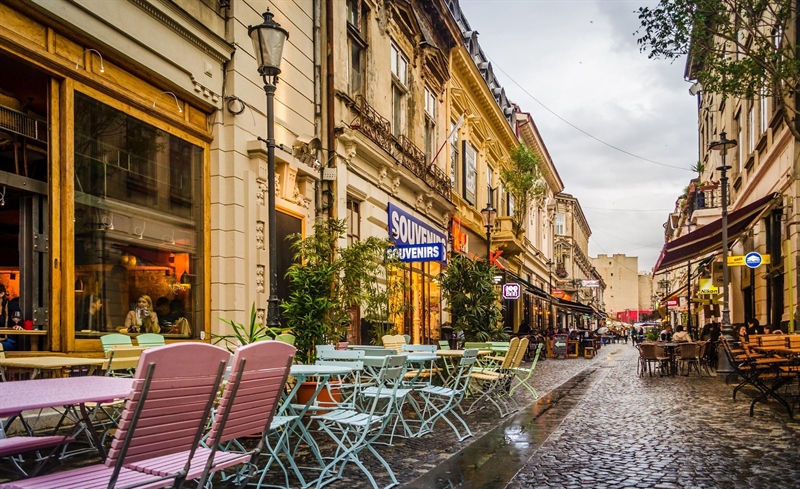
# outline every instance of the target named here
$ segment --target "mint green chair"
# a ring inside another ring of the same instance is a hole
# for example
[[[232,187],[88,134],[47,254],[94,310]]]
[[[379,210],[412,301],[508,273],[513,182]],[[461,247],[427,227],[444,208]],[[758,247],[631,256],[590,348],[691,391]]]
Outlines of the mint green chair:
[[[138,345],[147,348],[152,348],[166,345],[164,336],[159,334],[153,333],[144,333],[137,336],[137,341]]]
[[[123,334],[117,333],[114,333],[101,336],[101,342],[104,352],[108,352],[113,346],[133,346],[132,342],[131,337]]]

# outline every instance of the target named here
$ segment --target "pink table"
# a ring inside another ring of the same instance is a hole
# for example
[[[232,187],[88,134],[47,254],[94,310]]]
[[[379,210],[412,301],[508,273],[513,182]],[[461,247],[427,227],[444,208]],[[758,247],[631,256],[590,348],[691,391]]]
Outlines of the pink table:
[[[0,383],[0,418],[19,415],[21,411],[54,407],[63,407],[71,410],[75,405],[79,406],[81,417],[101,456],[105,459],[105,453],[84,404],[90,402],[107,402],[128,397],[132,389],[133,379],[124,378],[87,376],[85,377],[73,377],[4,382]]]

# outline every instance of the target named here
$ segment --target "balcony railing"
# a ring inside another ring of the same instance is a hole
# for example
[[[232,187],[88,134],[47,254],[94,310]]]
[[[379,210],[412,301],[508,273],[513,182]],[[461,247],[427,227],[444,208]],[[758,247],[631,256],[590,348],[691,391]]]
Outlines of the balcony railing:
[[[427,163],[425,153],[404,135],[396,137],[392,134],[390,121],[384,118],[359,95],[353,107],[357,114],[350,127],[362,133],[370,139],[416,176],[423,180],[430,187],[440,195],[451,202],[451,184],[449,176],[441,169]]]
[[[706,209],[722,208],[722,190],[720,186],[716,187],[712,189],[701,190],[699,187],[695,192],[689,202],[688,216],[691,216],[694,211]],[[730,192],[727,192],[728,205],[730,205]]]

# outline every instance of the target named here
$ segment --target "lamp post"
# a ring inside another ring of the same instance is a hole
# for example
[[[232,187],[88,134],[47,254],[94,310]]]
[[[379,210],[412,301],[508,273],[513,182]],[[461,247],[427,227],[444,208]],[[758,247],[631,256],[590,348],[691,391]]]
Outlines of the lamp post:
[[[722,166],[715,168],[721,172],[720,182],[721,186],[722,212],[721,210],[722,236],[722,258],[723,280],[723,300],[721,334],[731,341],[733,340],[733,333],[730,321],[729,298],[729,270],[727,261],[728,255],[728,243],[727,180],[728,182],[727,171],[731,167],[726,165],[726,155],[728,150],[737,146],[737,140],[728,140],[726,137],[726,131],[720,132],[720,140],[715,142],[711,143],[709,149],[720,153]],[[718,372],[723,373],[729,373],[733,371],[732,367],[727,361],[725,354],[718,354]]]
[[[495,225],[497,216],[497,210],[492,206],[493,189],[489,187],[487,206],[481,210],[483,225],[486,229],[487,243],[487,262],[491,262],[490,258],[491,248],[491,234],[492,230]]]
[[[280,65],[285,41],[288,37],[288,32],[273,20],[273,15],[268,9],[263,14],[263,24],[248,27],[248,34],[253,43],[259,74],[263,79],[267,105],[267,139],[258,138],[267,144],[268,180],[268,205],[269,275],[270,289],[266,322],[268,327],[278,327],[280,323],[279,300],[277,296],[277,254],[276,247],[277,241],[275,191],[275,159],[274,118],[274,97],[278,76],[281,72]]]

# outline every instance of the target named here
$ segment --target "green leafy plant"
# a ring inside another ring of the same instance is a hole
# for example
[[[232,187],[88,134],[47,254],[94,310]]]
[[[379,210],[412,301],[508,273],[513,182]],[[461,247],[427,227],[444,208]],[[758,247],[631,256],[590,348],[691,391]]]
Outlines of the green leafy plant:
[[[502,167],[500,171],[502,181],[507,192],[512,196],[514,204],[512,222],[514,232],[517,236],[522,232],[526,217],[533,203],[546,195],[547,186],[542,176],[541,167],[541,158],[530,148],[523,144],[521,144],[512,150],[507,166]]]
[[[347,229],[345,220],[328,219],[314,223],[314,233],[304,238],[298,234],[290,236],[296,260],[288,269],[286,276],[289,280],[290,297],[281,304],[282,314],[295,338],[296,356],[301,363],[313,362],[316,356],[316,345],[334,343],[344,335],[351,320],[349,312],[352,307],[363,305],[367,300],[369,284],[374,280],[387,245],[386,241],[373,237],[353,243],[348,247],[340,247],[339,242],[343,240]]]
[[[499,300],[500,295],[494,284],[495,267],[487,262],[475,260],[463,255],[454,255],[447,267],[439,276],[442,295],[448,302],[453,330],[463,332],[465,341],[480,341],[503,340],[507,338],[502,327]]]
[[[270,328],[257,321],[256,305],[253,303],[250,316],[250,322],[246,325],[228,319],[218,318],[224,323],[230,326],[234,333],[222,335],[212,333],[213,344],[223,343],[223,345],[229,352],[233,353],[238,347],[264,340],[272,339],[281,332],[279,328]]]
[[[391,243],[387,240],[382,257],[373,256],[373,261],[379,265],[374,268],[374,280],[367,282],[365,290],[365,301],[363,309],[363,319],[370,323],[371,343],[375,345],[382,345],[382,336],[397,334],[396,320],[411,309],[411,305],[405,300],[406,294],[410,287],[404,279],[403,274],[404,265],[391,251]]]

